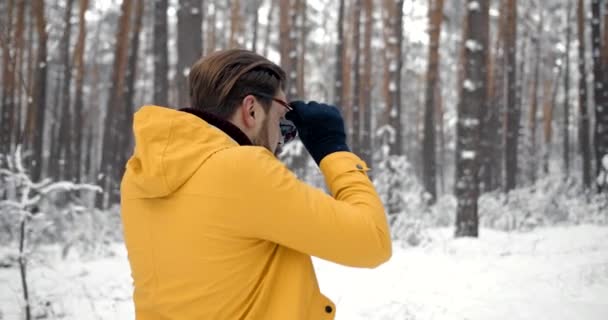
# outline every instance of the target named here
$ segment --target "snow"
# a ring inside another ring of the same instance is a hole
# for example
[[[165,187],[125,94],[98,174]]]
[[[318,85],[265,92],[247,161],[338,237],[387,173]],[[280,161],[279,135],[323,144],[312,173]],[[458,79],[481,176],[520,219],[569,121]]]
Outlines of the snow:
[[[429,319],[438,320],[457,319],[480,320],[492,319],[501,320],[573,319],[600,320],[608,319],[608,226],[579,225],[539,229],[526,233],[510,233],[481,229],[479,239],[453,239],[453,228],[432,229],[426,230],[428,240],[420,246],[412,248],[399,241],[394,242],[393,255],[390,261],[376,269],[360,269],[341,266],[315,258],[314,263],[322,292],[337,304],[336,320],[391,319]],[[56,319],[134,319],[130,272],[125,249],[121,243],[111,246],[115,256],[88,261],[71,256],[66,260],[55,259],[37,264],[29,272],[30,288],[35,297],[50,302],[47,312],[53,311]],[[17,268],[0,269],[0,314],[2,319],[20,319],[20,282]],[[40,314],[40,306],[35,304],[35,313]]]
[[[470,51],[472,52],[476,52],[482,50],[483,48],[483,46],[477,41],[471,39],[467,39],[465,43],[465,47]]]
[[[475,151],[469,150],[463,150],[461,153],[461,158],[467,160],[475,159],[476,153]]]
[[[471,11],[478,11],[480,10],[480,6],[478,2],[476,1],[472,1],[468,3],[468,10]]]
[[[468,128],[475,127],[479,125],[479,119],[471,118],[465,118],[460,120],[463,125],[464,126]]]
[[[475,91],[476,87],[474,83],[469,79],[465,79],[463,86],[467,91],[471,92]]]

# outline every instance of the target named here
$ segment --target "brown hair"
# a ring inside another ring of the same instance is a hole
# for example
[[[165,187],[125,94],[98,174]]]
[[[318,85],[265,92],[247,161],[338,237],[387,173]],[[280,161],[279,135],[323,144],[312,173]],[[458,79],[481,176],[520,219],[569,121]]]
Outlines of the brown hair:
[[[284,90],[286,76],[283,69],[266,58],[251,51],[239,49],[230,49],[216,52],[202,58],[192,66],[189,77],[191,107],[209,112],[226,119],[233,115],[241,100],[248,94],[258,93],[262,96],[255,96],[265,108],[269,108],[272,102],[267,96],[275,96],[280,89]]]

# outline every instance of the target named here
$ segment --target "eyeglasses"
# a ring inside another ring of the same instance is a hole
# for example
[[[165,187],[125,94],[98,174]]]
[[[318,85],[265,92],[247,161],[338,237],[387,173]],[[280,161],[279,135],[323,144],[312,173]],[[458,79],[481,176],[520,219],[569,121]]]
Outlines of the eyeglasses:
[[[291,121],[282,117],[279,124],[282,140],[281,138],[280,145],[284,145],[292,141],[296,138],[297,134],[297,129],[294,123]],[[270,99],[286,108],[288,112],[293,110],[289,104],[281,99],[275,98],[269,95],[261,93],[249,93],[252,95],[265,98]]]

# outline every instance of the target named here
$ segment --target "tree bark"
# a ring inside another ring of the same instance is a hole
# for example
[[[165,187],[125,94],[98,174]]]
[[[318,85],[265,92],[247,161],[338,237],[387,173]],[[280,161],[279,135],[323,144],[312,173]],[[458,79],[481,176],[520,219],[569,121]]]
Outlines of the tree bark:
[[[241,13],[240,0],[232,0],[231,3],[230,33],[229,44],[229,48],[238,48],[242,46],[238,40],[241,34],[240,29],[241,29],[240,24],[241,19],[242,21]]]
[[[127,69],[128,57],[129,32],[131,23],[131,19],[132,1],[123,1],[121,8],[121,13],[117,30],[113,66],[110,82],[109,98],[106,110],[106,114],[103,133],[102,164],[102,174],[101,185],[104,189],[109,199],[98,198],[98,207],[104,207],[108,204],[118,200],[119,196],[119,180],[122,175],[122,164],[117,163],[118,158],[115,154],[126,150],[117,150],[118,135],[123,132],[118,127],[120,123],[118,117],[120,113],[124,113],[125,105],[123,92],[125,85],[125,74]]]
[[[363,111],[363,123],[361,135],[362,153],[363,160],[367,163],[368,166],[373,166],[373,156],[374,150],[372,140],[373,142],[372,127],[372,108],[371,93],[373,89],[371,80],[372,78],[372,68],[373,62],[371,44],[374,20],[373,15],[374,5],[372,0],[364,0],[365,16],[365,30],[363,55],[364,57],[363,86],[361,104]]]
[[[126,163],[128,154],[126,151],[131,149],[132,141],[132,124],[133,114],[135,111],[134,101],[135,89],[135,84],[137,77],[137,64],[139,52],[140,35],[142,24],[144,8],[144,0],[137,0],[134,15],[134,26],[131,35],[130,52],[128,60],[128,68],[126,76],[126,89],[124,93],[125,108],[120,119],[120,127],[122,131],[119,135],[118,143],[117,144],[123,152],[117,152],[118,156],[117,163],[122,164]]]
[[[517,64],[516,57],[516,48],[517,38],[516,34],[517,28],[517,0],[508,0],[506,8],[506,21],[507,27],[503,51],[506,53],[505,66],[507,73],[506,119],[505,122],[506,126],[505,159],[506,178],[505,191],[508,192],[516,187],[517,180],[518,160],[518,151],[519,121],[516,97],[516,68]]]
[[[209,54],[215,51],[216,47],[216,24],[217,10],[218,10],[217,6],[213,5],[212,4],[212,9],[210,9],[211,13],[209,17],[208,18],[207,27],[206,50],[206,54]]]
[[[14,98],[15,76],[15,62],[11,53],[12,43],[13,10],[14,6],[13,0],[9,0],[7,4],[6,13],[6,21],[1,32],[2,50],[2,60],[3,70],[1,96],[2,96],[1,105],[0,123],[3,123],[0,127],[0,155],[8,155],[11,148],[11,139],[12,125],[14,117]]]
[[[276,0],[270,0],[270,7],[268,11],[267,22],[265,34],[264,39],[263,56],[267,57],[270,43],[270,36],[272,28],[271,27],[273,23],[273,18],[276,6]]]
[[[437,195],[436,178],[436,144],[435,133],[436,129],[435,112],[434,112],[436,104],[435,99],[435,92],[438,81],[439,49],[439,45],[443,12],[443,0],[429,0],[429,51],[425,98],[424,130],[423,153],[424,160],[423,163],[423,175],[424,185],[426,190],[430,196],[430,202],[433,203],[436,199]]]
[[[586,59],[585,55],[586,51],[585,16],[585,4],[584,0],[578,0],[577,11],[578,46],[579,92],[579,123],[578,134],[579,144],[582,160],[582,171],[581,175],[583,186],[587,189],[591,187],[591,158],[589,128],[589,122],[588,101],[587,86]]]
[[[538,170],[537,157],[537,129],[538,107],[538,96],[540,76],[540,68],[542,56],[541,53],[541,42],[543,30],[544,16],[541,7],[540,12],[540,22],[539,22],[536,34],[532,39],[535,47],[534,49],[536,53],[534,64],[533,80],[532,84],[529,117],[530,140],[529,151],[530,160],[529,167],[529,176],[532,183],[536,182],[537,168]]]
[[[36,57],[35,70],[35,74],[33,86],[33,102],[28,109],[27,130],[28,138],[27,147],[32,150],[31,175],[33,181],[39,181],[42,175],[43,145],[43,134],[45,126],[46,96],[47,60],[47,42],[48,34],[46,30],[47,25],[45,15],[44,4],[44,0],[35,0],[33,4],[33,12],[36,19],[36,29],[38,37],[38,47]]]
[[[60,120],[59,139],[55,142],[59,151],[59,168],[52,168],[59,171],[59,180],[69,180],[73,179],[73,165],[72,161],[74,157],[72,145],[73,141],[72,131],[71,127],[75,121],[73,119],[73,113],[71,109],[71,98],[70,94],[72,75],[72,68],[70,56],[71,24],[72,11],[74,0],[66,0],[66,6],[64,20],[65,27],[63,37],[61,41],[62,45],[62,54],[63,74],[62,97],[60,106],[54,106],[61,109],[59,118]]]
[[[595,147],[595,166],[596,170],[595,175],[597,176],[601,169],[603,156],[608,153],[608,99],[604,98],[608,88],[608,77],[605,73],[602,56],[607,50],[602,50],[601,19],[602,21],[600,0],[591,0],[592,17],[591,22],[592,44],[591,46],[593,59],[594,89],[595,115],[594,141]],[[598,184],[598,191],[602,192],[602,186]],[[608,53],[603,55],[608,56]]]
[[[299,37],[298,41],[299,49],[299,57],[297,65],[297,81],[296,85],[297,89],[297,97],[302,98],[306,97],[305,82],[306,58],[307,50],[308,32],[307,9],[307,0],[297,0],[298,7],[297,8],[300,21],[298,29],[299,29]]]
[[[336,66],[334,86],[334,102],[342,111],[344,114],[344,109],[342,96],[343,78],[343,66],[345,57],[344,36],[344,20],[345,0],[340,0],[339,5],[338,19],[337,26],[337,34],[336,59]]]
[[[190,100],[188,78],[191,65],[195,63],[200,57],[202,53],[202,39],[201,35],[202,29],[202,1],[198,0],[180,0],[177,15],[178,24],[177,29],[177,47],[178,51],[177,70],[176,74],[178,90],[178,98],[177,105],[181,107],[190,106]]]
[[[566,40],[565,63],[564,89],[563,122],[563,160],[564,170],[566,178],[569,177],[570,163],[570,158],[569,153],[570,148],[569,135],[569,123],[570,113],[569,109],[570,69],[570,55],[571,33],[571,1],[567,1],[566,18]]]
[[[168,73],[169,69],[168,60],[168,33],[167,18],[168,0],[154,0],[154,34],[153,39],[154,55],[154,93],[153,95],[154,103],[163,106],[168,106]]]
[[[74,156],[73,163],[74,177],[77,182],[83,182],[82,159],[82,145],[84,142],[83,125],[84,115],[84,103],[83,92],[85,65],[84,62],[84,54],[86,42],[86,25],[85,14],[88,8],[89,0],[79,0],[79,27],[76,46],[73,54],[74,65],[76,70],[75,83],[75,90],[74,111],[75,119],[72,136],[74,140]]]
[[[361,154],[360,138],[361,128],[360,100],[361,82],[360,62],[361,48],[361,35],[360,31],[361,19],[361,13],[362,9],[361,0],[355,0],[354,5],[354,28],[353,33],[354,61],[352,69],[354,73],[354,81],[352,101],[353,101],[352,107],[353,113],[353,123],[352,127],[353,133],[351,136],[351,142],[350,144],[352,149],[355,154]]]
[[[478,237],[478,219],[477,204],[479,195],[478,170],[478,162],[480,131],[480,121],[481,109],[486,106],[487,94],[487,49],[489,45],[489,0],[478,1],[474,0],[467,0],[467,7],[466,30],[462,37],[464,50],[464,66],[463,70],[464,82],[461,86],[460,93],[460,100],[458,106],[458,115],[456,151],[456,175],[455,194],[458,200],[455,237],[467,236]]]

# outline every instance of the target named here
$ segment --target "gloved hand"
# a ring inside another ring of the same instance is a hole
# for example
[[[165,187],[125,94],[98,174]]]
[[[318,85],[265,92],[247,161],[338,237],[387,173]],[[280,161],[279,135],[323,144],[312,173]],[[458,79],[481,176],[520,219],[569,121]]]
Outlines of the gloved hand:
[[[333,106],[312,101],[308,103],[301,101],[294,101],[289,103],[293,110],[286,114],[286,118],[294,123],[298,131],[299,136],[304,145],[317,164],[319,164],[324,157],[332,153],[342,151],[349,151],[346,141],[344,122],[339,110]]]

